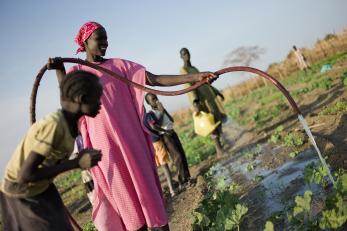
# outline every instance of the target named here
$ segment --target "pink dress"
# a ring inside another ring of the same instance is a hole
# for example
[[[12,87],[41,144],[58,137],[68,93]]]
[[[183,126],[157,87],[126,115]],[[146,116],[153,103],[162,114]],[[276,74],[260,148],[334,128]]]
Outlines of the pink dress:
[[[88,67],[80,65],[76,65],[69,70],[85,70],[98,75],[103,86],[103,95],[101,99],[102,104],[100,112],[95,118],[83,117],[80,121],[80,129],[85,146],[102,150],[102,160],[91,170],[95,186],[92,217],[95,225],[99,231],[114,230],[136,230],[146,224],[150,227],[160,227],[166,225],[168,221],[154,160],[153,147],[148,133],[144,131],[143,123],[144,107],[144,92],[119,81],[110,76]],[[118,59],[109,59],[100,65],[130,80],[143,85],[145,84],[145,67],[129,61]]]

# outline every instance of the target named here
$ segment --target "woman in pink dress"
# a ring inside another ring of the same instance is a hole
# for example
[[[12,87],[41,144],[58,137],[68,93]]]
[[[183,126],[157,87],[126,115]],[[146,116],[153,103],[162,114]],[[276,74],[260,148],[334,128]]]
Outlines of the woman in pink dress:
[[[94,224],[99,231],[138,230],[145,230],[153,228],[157,230],[169,230],[168,221],[154,160],[153,148],[150,137],[143,127],[142,122],[144,111],[144,92],[138,89],[123,83],[104,73],[82,65],[75,65],[68,71],[79,70],[84,70],[95,74],[99,77],[104,90],[101,100],[102,104],[100,112],[95,118],[85,117],[81,118],[79,125],[85,147],[102,150],[102,159],[99,164],[91,169],[95,186],[92,216]],[[96,22],[88,22],[81,27],[75,40],[79,46],[78,52],[86,52],[86,60],[110,70],[127,79],[142,85],[161,86],[169,86],[198,81],[204,78],[208,78],[212,81],[217,77],[212,73],[208,72],[185,75],[155,75],[149,72],[142,66],[133,62],[116,58],[104,59],[108,45],[106,29]],[[64,65],[56,59],[50,59],[50,68],[56,69],[59,82],[65,75]]]

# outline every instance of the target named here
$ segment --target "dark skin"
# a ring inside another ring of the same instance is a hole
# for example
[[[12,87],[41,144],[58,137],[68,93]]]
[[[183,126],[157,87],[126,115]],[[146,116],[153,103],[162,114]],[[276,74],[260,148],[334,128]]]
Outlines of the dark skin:
[[[183,61],[184,67],[192,67],[191,60],[191,56],[189,50],[186,48],[182,48],[180,51],[180,56]],[[193,102],[194,111],[195,110],[198,114],[200,110],[199,104],[199,100],[197,100]],[[224,102],[224,95],[222,94],[217,90],[215,90],[215,92]],[[213,86],[212,87],[213,89]]]
[[[163,119],[165,109],[155,94],[147,94],[146,97],[147,100],[149,105],[154,109],[161,111],[162,113],[159,119],[158,118],[159,122],[158,122],[160,125]],[[163,132],[170,133],[170,131],[163,129],[159,126],[156,124],[150,124],[151,128],[157,131]],[[168,112],[167,114],[168,116],[171,121],[175,121],[174,120],[170,114]]]
[[[208,72],[204,72],[192,74],[182,75],[156,75],[150,72],[146,71],[146,84],[152,86],[171,86],[178,85],[186,83],[192,83],[197,82],[203,80],[207,78],[210,83],[217,79],[217,77],[214,73]],[[107,36],[106,30],[102,27],[94,31],[88,39],[84,43],[85,48],[86,52],[86,60],[90,62],[94,62],[101,63],[108,60],[103,58],[105,56],[108,45]],[[59,83],[64,78],[66,74],[64,64],[58,59],[49,59],[47,66],[48,69],[56,69],[57,76]],[[165,225],[166,226],[158,228],[155,230],[169,230],[169,226]],[[143,226],[140,230],[147,230],[147,226]]]
[[[44,153],[39,153],[31,151],[28,157],[24,162],[23,165],[18,174],[18,183],[23,184],[53,178],[63,172],[77,168],[87,169],[96,165],[101,159],[101,155],[100,151],[93,149],[84,149],[79,154],[77,158],[70,160],[63,161],[62,163],[52,166],[41,166],[45,159]],[[96,86],[95,90],[87,95],[81,95],[72,100],[65,100],[61,99],[62,111],[68,125],[72,137],[76,137],[78,132],[77,124],[80,117],[84,115],[95,117],[98,113],[100,109],[100,98],[102,94],[102,89],[100,84]]]
[[[183,61],[184,65],[184,67],[192,67],[191,60],[190,62],[191,56],[189,50],[186,48],[182,48],[180,51],[180,56]],[[220,139],[220,135],[218,131],[216,130],[213,132],[215,136],[216,137],[212,139],[214,140],[216,146],[217,152],[217,156],[220,157],[223,155],[222,145],[221,144]],[[197,115],[199,115],[201,111],[201,104],[199,99],[196,99],[193,103],[193,108]],[[212,86],[211,86],[216,95],[219,96],[224,102],[224,96],[222,93]]]
[[[150,72],[146,71],[146,84],[153,86],[173,86],[182,84],[187,83],[193,83],[208,78],[209,82],[213,82],[218,76],[211,72],[204,72],[192,74],[182,75],[156,75]],[[90,62],[94,62],[101,63],[106,61],[107,59],[103,58],[106,53],[108,45],[107,36],[106,30],[102,26],[92,33],[90,37],[84,42],[84,44],[86,51],[86,60]],[[66,74],[64,66],[59,59],[54,59],[50,58],[48,61],[47,68],[50,69],[56,69],[57,76],[59,83],[63,79]]]

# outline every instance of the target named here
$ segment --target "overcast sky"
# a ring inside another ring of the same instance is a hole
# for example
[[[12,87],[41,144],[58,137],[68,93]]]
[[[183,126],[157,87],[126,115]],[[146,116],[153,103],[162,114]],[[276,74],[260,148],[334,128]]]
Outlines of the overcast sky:
[[[34,77],[50,56],[75,57],[84,58],[84,54],[74,55],[77,47],[73,40],[80,26],[87,21],[93,20],[102,24],[108,32],[109,46],[106,57],[118,57],[134,61],[143,65],[151,72],[157,74],[177,74],[182,64],[179,54],[180,47],[190,48],[193,64],[202,71],[215,71],[221,68],[226,54],[241,46],[258,46],[266,49],[266,53],[251,66],[265,70],[269,64],[283,60],[294,44],[298,47],[312,47],[317,39],[322,38],[328,33],[340,33],[347,25],[347,1],[343,0],[265,0],[261,1],[251,0],[203,0],[187,1],[179,0],[171,1],[160,0],[133,1],[87,1],[72,0],[49,1],[37,0],[33,1],[1,0],[0,5],[1,36],[0,77],[2,81],[0,85],[0,105],[2,110],[0,124],[1,137],[0,142],[0,171],[2,171],[12,152],[29,126],[29,99]],[[40,85],[37,104],[37,118],[59,107],[57,82],[54,72],[49,72],[44,78]],[[159,97],[170,112],[189,105],[186,95],[176,97]],[[231,75],[215,81],[215,87],[222,88],[243,80],[247,75]]]

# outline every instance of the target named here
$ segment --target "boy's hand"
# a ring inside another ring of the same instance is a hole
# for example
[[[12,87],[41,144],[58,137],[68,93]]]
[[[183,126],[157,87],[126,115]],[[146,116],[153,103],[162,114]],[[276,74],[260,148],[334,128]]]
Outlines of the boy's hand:
[[[60,57],[56,57],[54,58],[49,58],[47,63],[46,66],[47,64],[47,69],[50,70],[54,69],[59,70],[65,70],[64,64],[63,63]]]
[[[78,158],[77,156],[78,162],[78,164],[81,169],[87,169],[92,167],[96,165],[101,159],[101,152],[100,150],[90,149],[83,149],[79,154]]]
[[[196,82],[203,80],[207,81],[210,84],[216,80],[219,76],[215,74],[212,72],[201,72],[196,74],[197,75],[196,78]]]
[[[193,105],[194,111],[195,111],[197,115],[199,115],[201,110],[200,109],[200,101],[198,100],[194,100]]]
[[[222,94],[218,94],[222,101],[226,100],[225,99],[224,95]]]

